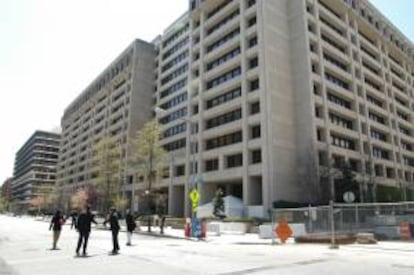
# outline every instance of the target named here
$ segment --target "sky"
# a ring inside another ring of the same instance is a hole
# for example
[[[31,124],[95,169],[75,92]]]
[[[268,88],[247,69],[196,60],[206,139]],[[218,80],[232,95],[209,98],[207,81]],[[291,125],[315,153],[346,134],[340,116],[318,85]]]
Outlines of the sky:
[[[0,130],[0,186],[7,177],[12,176],[15,154],[28,138],[37,130],[52,130],[59,126],[64,110],[102,70],[136,38],[151,41],[175,20],[187,10],[188,0],[14,0],[0,0]],[[411,14],[414,9],[414,0],[370,0],[382,12],[408,37],[414,42],[414,20]]]

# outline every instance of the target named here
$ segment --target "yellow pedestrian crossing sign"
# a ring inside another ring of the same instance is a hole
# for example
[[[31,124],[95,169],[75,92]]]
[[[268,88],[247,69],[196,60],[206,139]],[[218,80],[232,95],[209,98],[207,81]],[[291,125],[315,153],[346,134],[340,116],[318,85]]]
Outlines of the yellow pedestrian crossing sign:
[[[192,202],[192,211],[195,212],[197,211],[197,207],[199,199],[200,199],[200,195],[198,191],[196,190],[198,189],[193,188],[189,195],[189,197]]]

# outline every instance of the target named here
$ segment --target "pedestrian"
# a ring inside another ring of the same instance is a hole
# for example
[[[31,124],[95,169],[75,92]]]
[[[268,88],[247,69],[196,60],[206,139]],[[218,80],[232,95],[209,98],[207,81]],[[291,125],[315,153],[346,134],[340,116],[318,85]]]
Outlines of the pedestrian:
[[[57,210],[52,218],[49,229],[49,231],[53,229],[53,244],[52,249],[55,250],[57,249],[57,244],[61,231],[63,223],[64,225],[65,220],[63,216],[61,214],[60,210]]]
[[[110,231],[111,229],[112,235],[113,247],[112,254],[118,254],[119,250],[118,235],[120,228],[119,224],[118,219],[117,213],[115,208],[111,208],[111,210],[107,220],[104,221],[104,225],[109,222],[110,226]]]
[[[135,231],[136,225],[133,215],[131,213],[130,209],[127,209],[126,213],[126,217],[127,235],[127,241],[126,245],[129,246],[131,246],[131,240],[134,229]]]
[[[71,218],[71,225],[70,229],[71,229],[75,228],[76,230],[76,225],[77,213],[74,211],[73,211],[70,216]]]
[[[83,244],[83,256],[86,256],[87,254],[86,250],[87,248],[88,239],[90,234],[91,228],[91,223],[97,224],[97,223],[94,218],[94,215],[91,213],[89,205],[85,207],[85,208],[79,216],[76,222],[76,228],[79,233],[79,237],[76,251],[76,255],[79,256],[79,252],[82,244]]]

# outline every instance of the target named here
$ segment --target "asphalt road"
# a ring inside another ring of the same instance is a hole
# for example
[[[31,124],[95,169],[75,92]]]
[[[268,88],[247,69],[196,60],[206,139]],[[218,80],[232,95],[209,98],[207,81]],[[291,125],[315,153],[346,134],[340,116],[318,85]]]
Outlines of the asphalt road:
[[[0,275],[52,275],[114,274],[118,275],[129,274],[192,274],[230,274],[234,275],[253,274],[298,274],[302,275],[341,274],[363,275],[414,274],[414,243],[404,243],[392,242],[369,246],[357,245],[343,246],[338,250],[331,250],[323,245],[300,245],[294,244],[280,245],[258,244],[246,242],[243,236],[236,237],[224,236],[217,238],[212,238],[206,242],[196,242],[185,240],[161,238],[134,234],[134,246],[128,247],[124,246],[126,238],[124,231],[120,233],[121,252],[115,256],[108,255],[111,248],[110,231],[92,230],[88,252],[89,256],[85,258],[75,256],[77,233],[65,225],[58,245],[60,250],[51,250],[52,232],[48,230],[48,224],[28,218],[19,218],[0,216]]]

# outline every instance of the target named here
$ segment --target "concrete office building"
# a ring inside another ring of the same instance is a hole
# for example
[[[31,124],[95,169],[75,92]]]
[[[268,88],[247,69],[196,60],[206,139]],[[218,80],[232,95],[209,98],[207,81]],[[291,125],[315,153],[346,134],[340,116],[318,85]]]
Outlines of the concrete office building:
[[[241,0],[237,1],[190,1],[188,19],[182,18],[179,25],[189,25],[189,30],[169,34],[181,47],[170,60],[185,54],[187,59],[175,67],[175,71],[188,70],[188,79],[181,76],[170,79],[168,75],[174,75],[174,69],[163,71],[164,57],[175,47],[173,42],[159,44],[158,106],[169,111],[168,116],[160,115],[160,122],[166,124],[165,136],[169,144],[185,146],[184,141],[190,130],[179,116],[185,117],[197,123],[197,133],[191,136],[184,153],[175,152],[176,156],[185,154],[187,161],[174,157],[174,176],[187,175],[182,179],[174,177],[170,184],[170,198],[173,202],[188,201],[182,192],[188,193],[185,183],[192,161],[196,160],[203,183],[200,188],[201,203],[210,202],[217,187],[222,187],[226,193],[242,198],[247,215],[264,215],[274,201],[281,200],[308,202],[319,200],[326,192],[330,193],[335,180],[330,171],[326,171],[345,161],[349,163],[363,189],[376,187],[374,183],[397,187],[413,187],[413,101],[414,55],[412,43],[367,1],[293,0],[266,1]],[[165,78],[170,83],[179,83],[183,77],[181,89],[167,95],[163,87]],[[198,150],[195,159],[189,152],[189,143],[195,143]],[[187,103],[177,103],[183,90]],[[176,213],[176,209],[170,204],[170,213]],[[322,184],[324,176],[331,184]],[[188,31],[189,37],[188,44],[185,36]]]
[[[145,122],[149,120],[152,114],[152,92],[154,88],[154,76],[153,72],[155,53],[153,45],[140,40],[135,40],[67,107],[61,120],[62,132],[61,151],[58,168],[58,185],[64,187],[67,200],[79,188],[94,183],[94,179],[98,176],[99,165],[94,159],[94,147],[103,137],[108,136],[114,137],[121,146],[123,167],[125,167],[132,138]],[[128,180],[126,171],[122,179],[126,184]]]
[[[56,167],[58,158],[59,150],[60,134],[43,131],[36,131],[25,143],[16,154],[13,178],[11,186],[11,195],[13,211],[20,212],[24,212],[28,210],[30,206],[29,204],[30,200],[40,194],[50,192],[56,182]]]
[[[200,182],[201,204],[211,201],[217,188],[221,187],[227,195],[239,197],[246,207],[245,215],[264,216],[274,201],[282,200],[304,202],[317,201],[335,185],[334,166],[345,161],[349,163],[363,189],[380,185],[412,188],[414,177],[413,101],[414,71],[413,44],[367,1],[313,0],[279,0],[275,1],[255,0],[189,0],[189,12],[182,16],[153,41],[155,67],[153,73],[155,81],[149,90],[157,108],[164,110],[155,116],[163,126],[163,145],[171,154],[164,178],[156,183],[155,187],[168,194],[168,212],[173,215],[189,215],[188,193],[191,182]],[[145,182],[128,176],[138,190],[146,190]],[[143,112],[132,107],[131,112]],[[77,182],[76,177],[72,177],[72,183]]]

